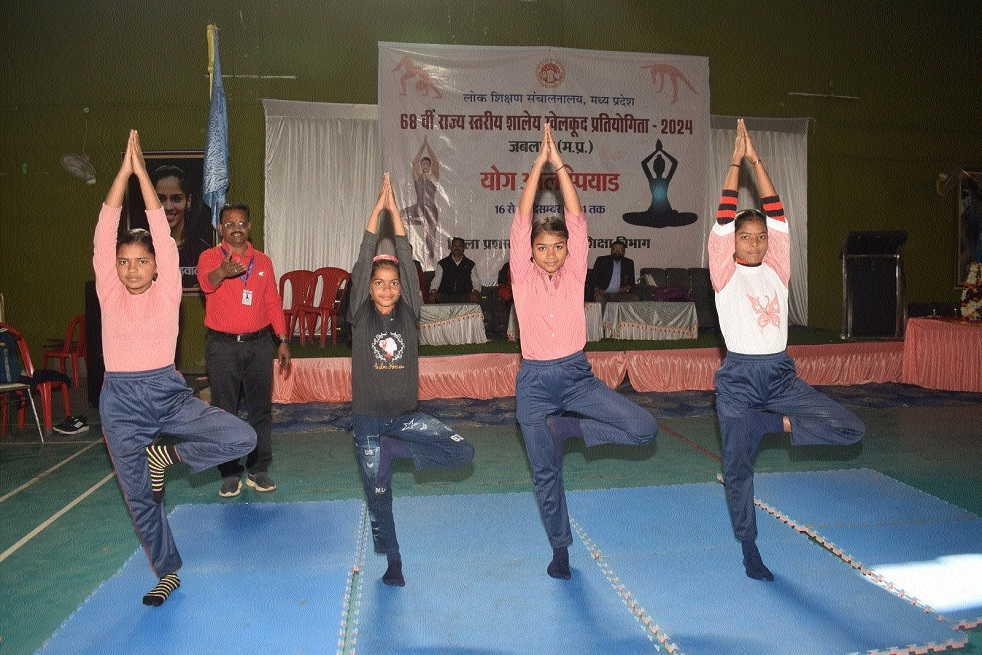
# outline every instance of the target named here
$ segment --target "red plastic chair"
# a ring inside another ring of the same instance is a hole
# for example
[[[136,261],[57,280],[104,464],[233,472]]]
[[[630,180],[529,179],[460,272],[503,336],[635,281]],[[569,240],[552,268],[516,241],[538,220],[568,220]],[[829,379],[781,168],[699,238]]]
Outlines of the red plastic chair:
[[[313,271],[300,269],[284,273],[279,280],[279,292],[284,304],[284,313],[287,323],[287,332],[288,338],[292,338],[298,326],[301,306],[312,304],[317,278]],[[285,291],[289,283],[291,300],[288,307],[287,304]],[[303,329],[301,325],[301,334]]]
[[[303,344],[308,338],[313,344],[317,325],[320,320],[320,347],[325,346],[328,329],[330,329],[333,344],[337,344],[337,337],[340,330],[338,323],[338,310],[350,283],[350,274],[342,269],[334,267],[323,267],[314,271],[317,281],[313,287],[321,289],[319,301],[300,306],[300,343]]]
[[[85,315],[81,314],[71,319],[67,326],[64,341],[59,344],[45,349],[43,355],[43,366],[47,369],[50,359],[58,359],[60,372],[67,374],[66,365],[70,360],[72,369],[72,383],[75,388],[79,388],[79,361],[85,359],[86,353],[86,328]]]
[[[422,296],[422,302],[425,303],[429,302],[429,290],[426,283],[426,277],[421,264],[418,260],[414,260],[414,262],[417,273],[419,285]]]
[[[18,331],[6,324],[0,322],[0,328],[4,328],[16,339],[18,347],[23,373],[21,380],[30,384],[30,388],[38,391],[41,398],[45,434],[51,434],[53,427],[51,408],[53,391],[60,388],[66,416],[70,415],[69,384],[71,380],[68,376],[58,371],[44,369],[38,370],[34,369],[27,344]],[[18,407],[18,426],[23,428],[25,417],[25,402]],[[2,421],[5,432],[8,420],[8,405],[4,402]],[[31,404],[33,408],[33,398]]]

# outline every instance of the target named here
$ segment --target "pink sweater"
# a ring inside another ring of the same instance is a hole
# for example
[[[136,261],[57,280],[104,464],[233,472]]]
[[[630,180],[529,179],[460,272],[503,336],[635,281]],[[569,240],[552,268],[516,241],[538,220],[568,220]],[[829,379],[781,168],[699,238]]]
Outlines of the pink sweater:
[[[586,342],[586,326],[584,306],[584,296],[588,257],[587,229],[584,215],[566,212],[565,218],[569,234],[567,245],[568,255],[564,265],[551,277],[532,260],[531,233],[532,217],[516,213],[510,235],[510,268],[514,301],[521,332],[520,342],[523,358],[533,360],[549,360],[561,358],[582,350]]]
[[[146,211],[154,246],[158,277],[151,287],[142,294],[131,294],[119,278],[116,268],[116,241],[121,209],[103,204],[95,231],[93,264],[96,278],[96,288],[101,307],[103,353],[107,372],[133,372],[146,371],[174,365],[179,324],[179,308],[182,296],[182,281],[178,264],[178,248],[171,236],[164,209]]]

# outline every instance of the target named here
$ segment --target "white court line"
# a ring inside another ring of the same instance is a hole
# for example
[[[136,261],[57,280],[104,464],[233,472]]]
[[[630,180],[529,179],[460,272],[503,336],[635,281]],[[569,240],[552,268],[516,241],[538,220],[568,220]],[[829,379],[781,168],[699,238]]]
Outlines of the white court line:
[[[84,448],[45,471],[4,495],[0,497],[0,504],[17,493],[25,489],[69,462],[97,444],[102,443],[102,439],[91,442]]]
[[[71,502],[6,550],[0,556],[0,563],[4,560],[66,513],[79,503],[97,490],[107,482],[115,477],[115,472],[109,474]]]

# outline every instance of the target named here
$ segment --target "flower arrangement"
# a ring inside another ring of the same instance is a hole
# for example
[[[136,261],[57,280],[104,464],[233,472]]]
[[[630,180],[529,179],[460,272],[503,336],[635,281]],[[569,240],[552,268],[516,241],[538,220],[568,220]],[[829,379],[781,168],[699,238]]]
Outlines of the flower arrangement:
[[[982,278],[982,262],[973,262],[970,265],[963,287],[961,303],[961,313],[963,318],[970,320],[982,320],[982,286],[980,286],[980,278]]]

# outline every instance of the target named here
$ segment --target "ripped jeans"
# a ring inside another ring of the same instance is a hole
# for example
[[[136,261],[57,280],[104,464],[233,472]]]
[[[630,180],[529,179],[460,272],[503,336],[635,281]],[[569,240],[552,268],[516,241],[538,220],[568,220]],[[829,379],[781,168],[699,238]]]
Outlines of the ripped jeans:
[[[420,411],[396,416],[372,416],[354,413],[352,417],[354,442],[371,522],[375,553],[383,554],[399,550],[392,509],[392,498],[391,484],[380,488],[376,483],[380,459],[379,442],[381,436],[387,436],[408,443],[416,469],[435,467],[459,467],[470,463],[474,455],[473,446],[462,437],[437,419]]]

